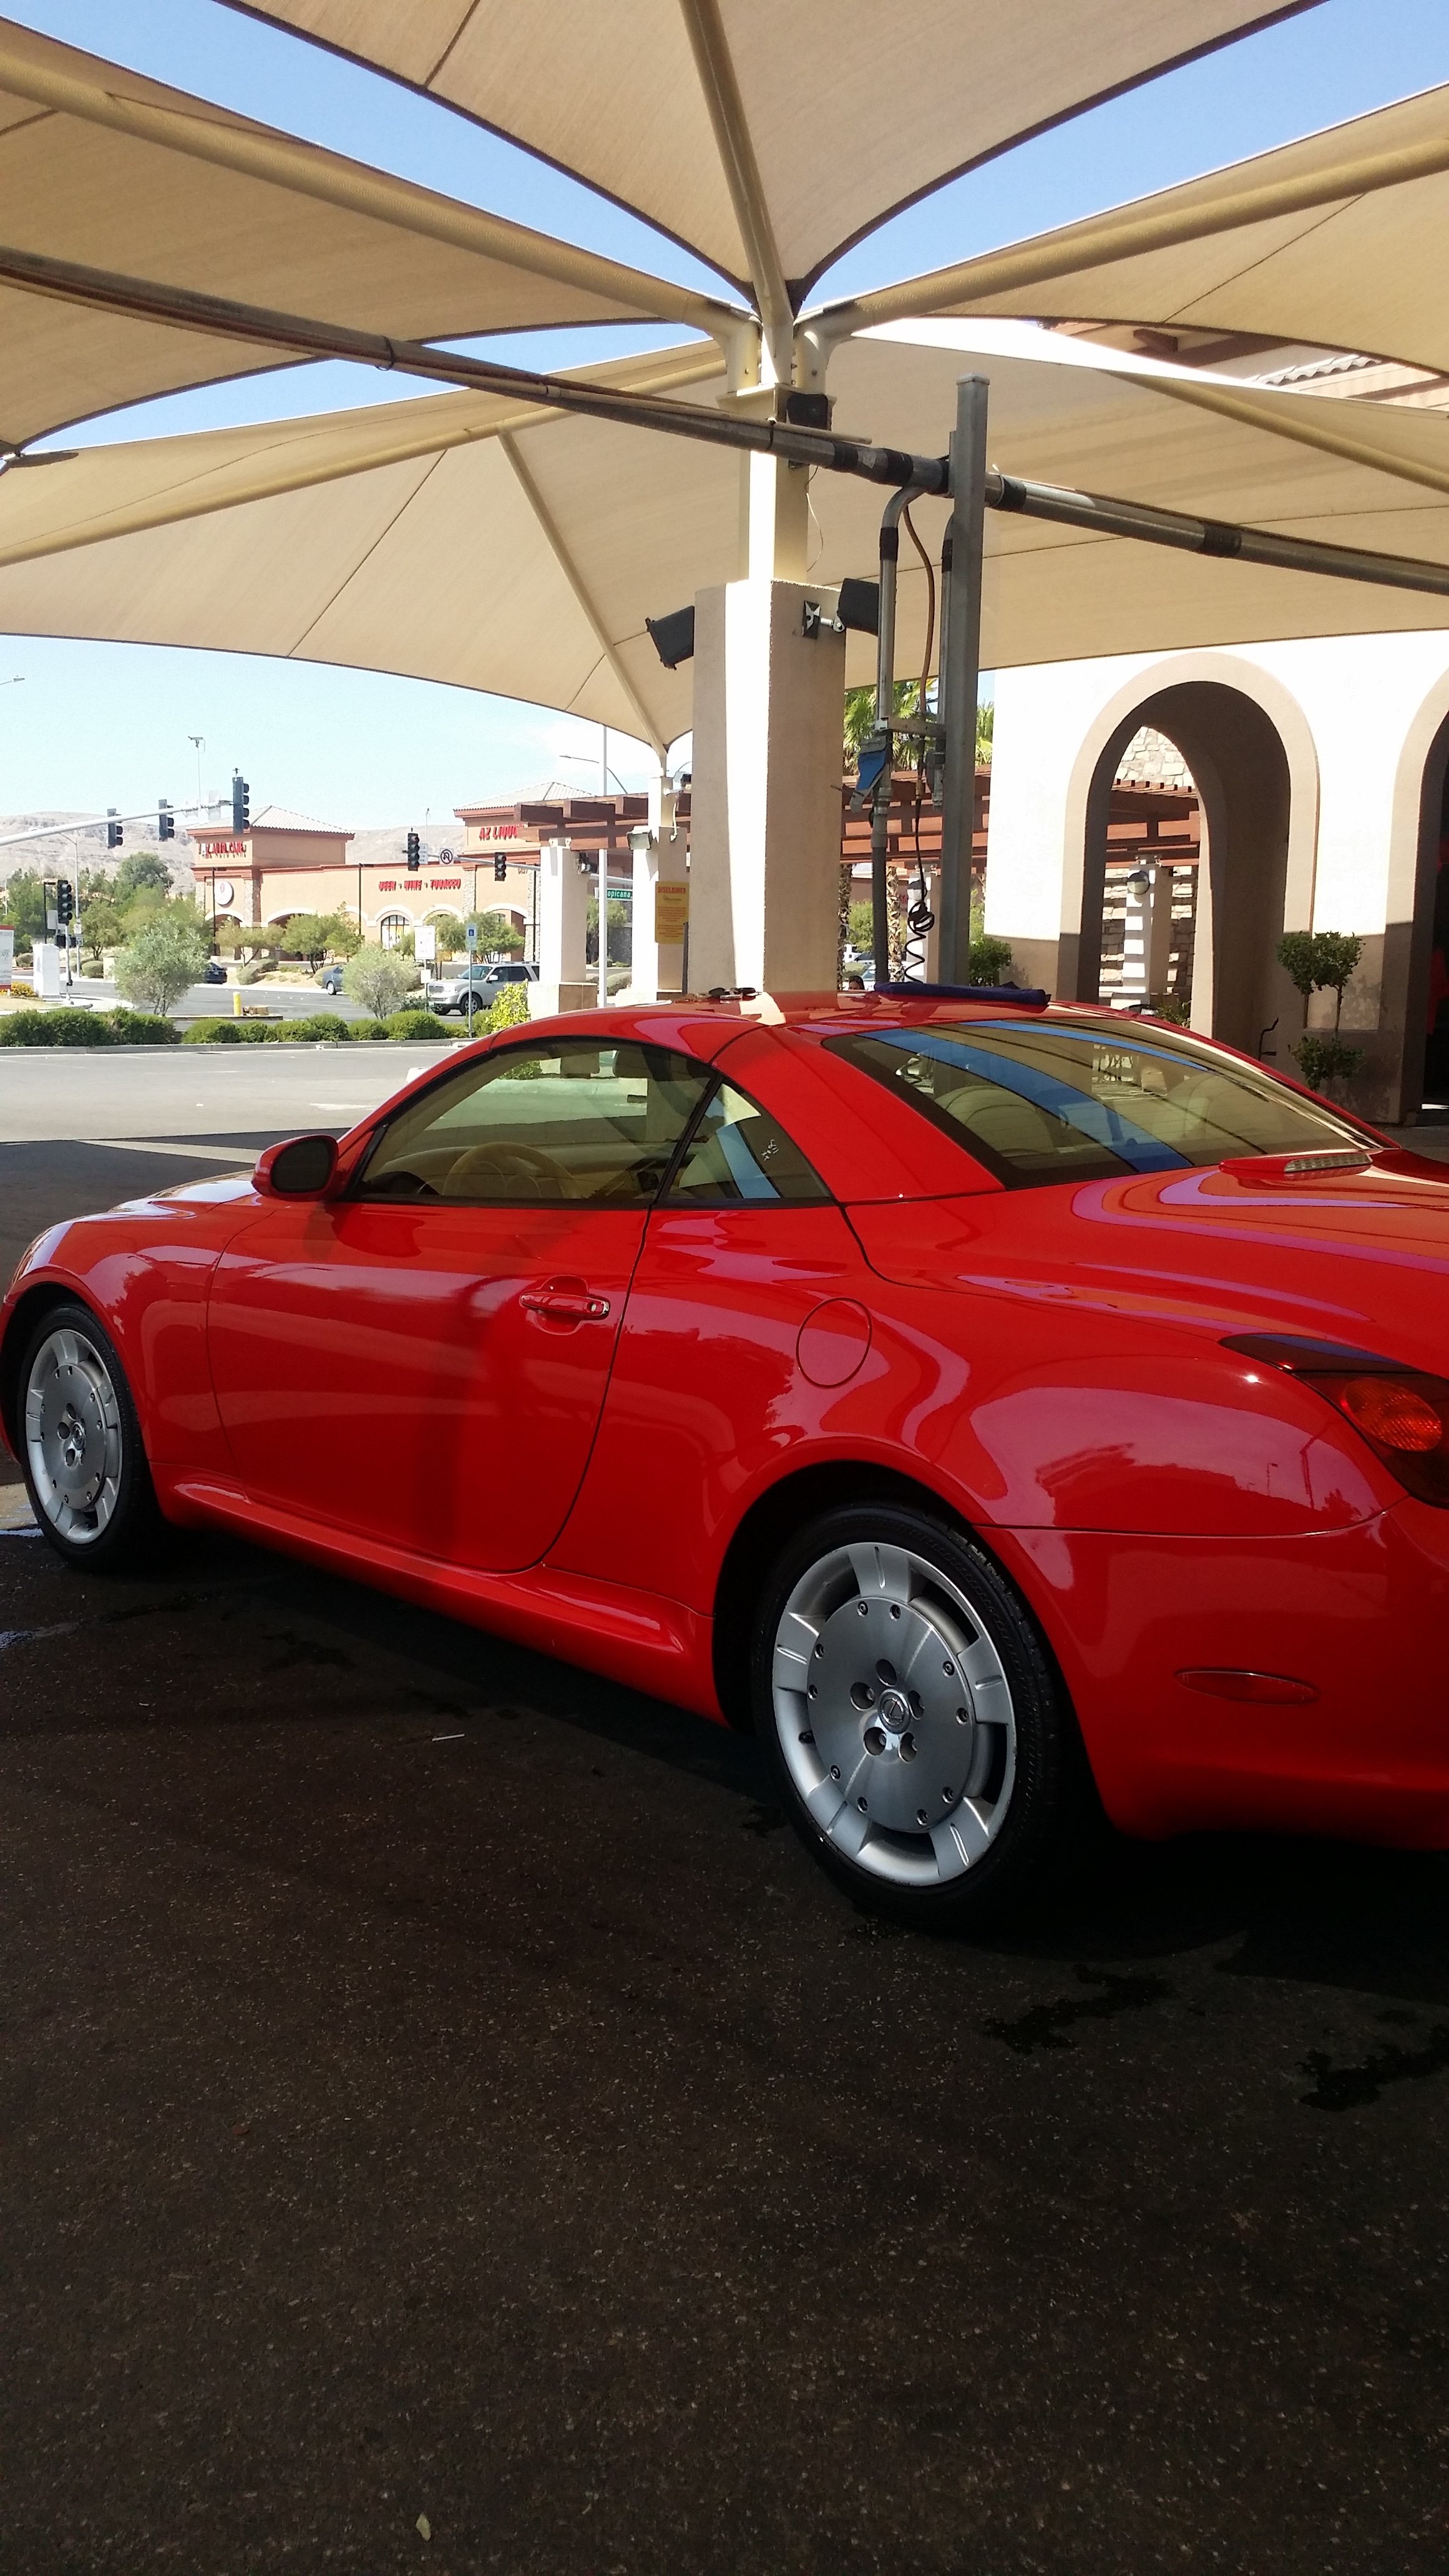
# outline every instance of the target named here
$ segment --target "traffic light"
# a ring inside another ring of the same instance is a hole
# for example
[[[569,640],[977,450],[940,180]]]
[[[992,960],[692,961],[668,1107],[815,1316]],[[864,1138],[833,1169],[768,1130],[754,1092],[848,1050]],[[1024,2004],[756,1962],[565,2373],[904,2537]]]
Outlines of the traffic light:
[[[163,799],[158,804],[158,839],[164,842],[174,838],[174,816],[172,808],[168,801]]]
[[[239,773],[234,773],[232,780],[232,830],[235,835],[240,835],[250,829],[249,784]]]
[[[494,856],[494,874],[495,882],[502,883],[506,881],[508,861],[504,854],[499,853]]]
[[[410,829],[406,836],[406,862],[409,870],[417,870],[421,864],[421,847],[420,836],[416,829]]]
[[[108,809],[107,838],[107,850],[112,851],[122,847],[124,839],[124,826],[117,817],[117,809]]]
[[[60,927],[67,928],[74,918],[75,908],[74,889],[70,879],[61,879],[57,884],[56,907],[57,920]]]

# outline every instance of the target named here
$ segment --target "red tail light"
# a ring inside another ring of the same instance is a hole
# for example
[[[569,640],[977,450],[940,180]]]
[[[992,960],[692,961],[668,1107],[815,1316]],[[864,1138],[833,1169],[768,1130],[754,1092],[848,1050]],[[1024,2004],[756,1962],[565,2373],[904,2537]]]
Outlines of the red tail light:
[[[1372,1373],[1301,1373],[1341,1412],[1408,1492],[1428,1502],[1449,1508],[1449,1382],[1423,1373],[1377,1370]]]

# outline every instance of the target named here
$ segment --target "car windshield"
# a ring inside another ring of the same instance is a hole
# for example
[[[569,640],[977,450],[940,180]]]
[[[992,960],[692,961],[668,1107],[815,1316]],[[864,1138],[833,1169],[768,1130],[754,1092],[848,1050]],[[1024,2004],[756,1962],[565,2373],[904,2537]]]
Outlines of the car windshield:
[[[1040,1020],[990,1019],[921,1028],[889,1028],[827,1040],[830,1050],[880,1082],[953,1136],[994,1173],[1015,1187],[1212,1165],[1237,1157],[1363,1145],[1362,1134],[1327,1108],[1188,1035],[1085,1016],[1054,1015]]]

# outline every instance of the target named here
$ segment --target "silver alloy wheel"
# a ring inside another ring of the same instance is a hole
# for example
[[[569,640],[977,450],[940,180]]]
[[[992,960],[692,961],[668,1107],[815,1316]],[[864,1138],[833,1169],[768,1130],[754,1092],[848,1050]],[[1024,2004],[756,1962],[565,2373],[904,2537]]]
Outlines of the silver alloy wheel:
[[[811,1566],[792,1590],[778,1624],[772,1656],[773,1709],[782,1752],[806,1808],[835,1848],[866,1872],[898,1884],[933,1887],[957,1879],[981,1861],[1007,1819],[1016,1770],[1016,1723],[1011,1691],[998,1650],[963,1592],[941,1569],[913,1549],[866,1541],[835,1549]]]
[[[104,1532],[116,1511],[123,1460],[120,1402],[106,1362],[97,1346],[81,1331],[67,1326],[52,1333],[35,1353],[25,1394],[24,1438],[36,1499],[56,1531],[75,1546],[92,1543]]]

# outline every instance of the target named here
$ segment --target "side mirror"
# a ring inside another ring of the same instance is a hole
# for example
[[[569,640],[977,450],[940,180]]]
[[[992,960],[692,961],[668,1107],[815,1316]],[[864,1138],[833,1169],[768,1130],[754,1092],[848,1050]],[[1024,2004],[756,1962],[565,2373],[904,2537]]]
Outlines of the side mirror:
[[[333,1136],[312,1133],[268,1147],[260,1157],[253,1172],[253,1185],[261,1194],[286,1198],[323,1197],[336,1171],[339,1148]]]

